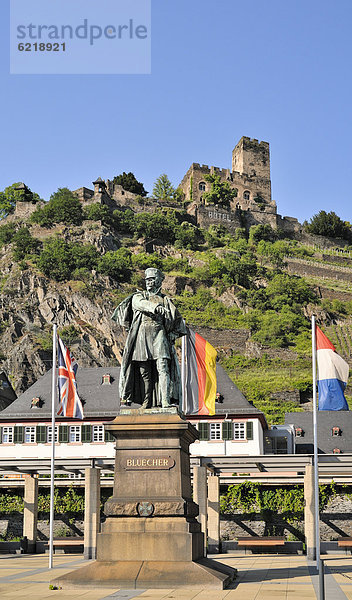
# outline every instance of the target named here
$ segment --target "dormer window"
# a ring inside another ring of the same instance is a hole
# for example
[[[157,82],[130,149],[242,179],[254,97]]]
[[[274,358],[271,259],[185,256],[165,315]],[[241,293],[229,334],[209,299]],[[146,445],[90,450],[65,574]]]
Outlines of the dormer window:
[[[102,385],[110,385],[111,383],[111,378],[110,374],[104,374],[102,380]]]
[[[40,397],[33,397],[31,401],[31,408],[34,407],[41,408],[42,403]]]
[[[342,432],[341,431],[340,427],[336,426],[332,428],[332,436],[335,437],[340,436]]]
[[[338,448],[334,448],[333,450],[333,454],[340,454],[341,452],[342,451]]]
[[[298,426],[295,430],[295,436],[298,437],[303,437],[304,433],[303,429],[299,427]]]

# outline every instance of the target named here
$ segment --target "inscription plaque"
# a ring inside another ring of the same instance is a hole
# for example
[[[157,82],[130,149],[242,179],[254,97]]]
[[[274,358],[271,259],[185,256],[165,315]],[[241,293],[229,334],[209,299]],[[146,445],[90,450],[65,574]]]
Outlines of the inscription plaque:
[[[168,470],[175,466],[175,461],[172,457],[162,456],[157,457],[153,456],[146,456],[144,457],[129,457],[122,459],[121,464],[122,468],[126,470]]]

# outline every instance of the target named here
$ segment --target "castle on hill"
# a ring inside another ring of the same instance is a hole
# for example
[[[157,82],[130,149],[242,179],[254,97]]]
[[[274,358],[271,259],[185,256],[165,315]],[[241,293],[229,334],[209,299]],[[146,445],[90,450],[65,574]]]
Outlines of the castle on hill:
[[[239,227],[244,227],[248,230],[253,225],[268,224],[275,229],[279,229],[289,234],[296,234],[301,232],[302,228],[297,219],[290,217],[282,217],[277,212],[276,202],[272,199],[271,190],[270,158],[269,143],[246,137],[242,137],[233,150],[232,155],[232,171],[230,169],[192,163],[182,180],[180,186],[184,193],[186,202],[190,202],[187,209],[189,213],[194,215],[198,225],[206,228],[213,224],[220,222],[229,229],[233,230]],[[226,182],[237,192],[229,209],[219,208],[205,203],[202,195],[210,190],[211,183],[207,182],[205,175],[217,174],[222,182]]]
[[[283,217],[277,213],[277,206],[271,194],[270,153],[268,142],[242,137],[232,151],[232,169],[192,163],[179,185],[184,195],[184,206],[195,224],[206,229],[212,225],[221,223],[233,233],[238,228],[249,229],[252,225],[266,224],[289,235],[296,236],[302,233],[302,225],[293,217]],[[107,206],[112,210],[129,208],[135,212],[153,212],[163,206],[180,207],[179,203],[156,202],[151,198],[140,198],[137,194],[124,190],[122,186],[98,177],[93,183],[94,188],[81,187],[74,192],[83,204],[99,203]],[[210,191],[211,183],[207,181],[205,175],[217,174],[222,182],[227,182],[236,193],[228,208],[206,203],[203,197],[205,192]],[[35,205],[22,201],[16,205],[15,216],[22,216],[35,210]]]

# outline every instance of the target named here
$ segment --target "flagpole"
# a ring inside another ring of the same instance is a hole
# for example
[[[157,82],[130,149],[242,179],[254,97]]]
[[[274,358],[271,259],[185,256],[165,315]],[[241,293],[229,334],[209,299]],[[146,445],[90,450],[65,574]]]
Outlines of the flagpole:
[[[182,393],[181,408],[180,406],[181,412],[183,412],[185,405],[185,392],[186,370],[186,336],[184,335],[181,339],[181,346],[182,350],[181,361],[181,381]]]
[[[53,340],[52,371],[52,415],[51,426],[52,436],[51,453],[50,498],[50,519],[49,524],[50,524],[49,547],[49,569],[53,569],[53,543],[54,521],[54,483],[55,461],[55,407],[56,385],[56,365],[57,343],[57,325],[53,324]]]
[[[318,458],[318,447],[317,424],[317,388],[316,365],[316,335],[315,316],[312,316],[312,363],[313,385],[313,434],[314,456],[314,494],[315,516],[315,549],[317,570],[319,571],[320,567],[320,530],[319,507],[319,481]]]

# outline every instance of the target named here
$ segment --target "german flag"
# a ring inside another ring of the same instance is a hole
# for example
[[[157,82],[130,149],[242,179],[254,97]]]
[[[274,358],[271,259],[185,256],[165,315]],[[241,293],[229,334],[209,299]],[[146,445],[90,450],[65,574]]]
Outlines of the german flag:
[[[188,328],[185,338],[185,349],[184,353],[185,367],[185,373],[183,391],[183,412],[186,414],[215,415],[215,401],[217,389],[216,378],[216,359],[217,353],[213,346],[197,333]]]

